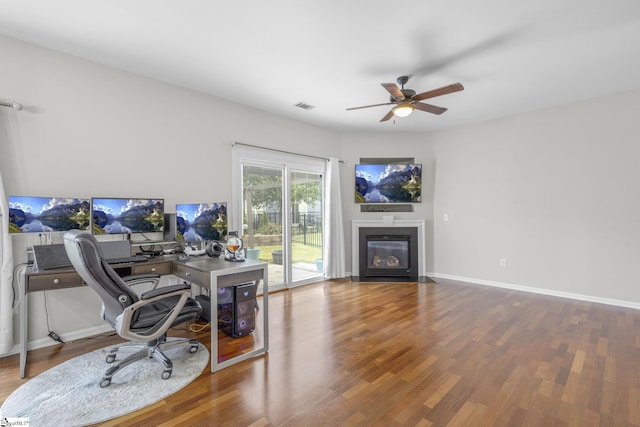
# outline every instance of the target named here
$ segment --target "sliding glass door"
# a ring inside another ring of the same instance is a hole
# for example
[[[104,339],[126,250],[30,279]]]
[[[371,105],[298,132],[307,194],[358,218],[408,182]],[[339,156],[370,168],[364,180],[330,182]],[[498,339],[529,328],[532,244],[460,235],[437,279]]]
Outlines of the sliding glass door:
[[[259,150],[238,150],[234,149],[234,169],[239,179],[234,192],[238,201],[232,204],[242,207],[236,210],[236,223],[241,226],[241,234],[249,258],[269,262],[269,289],[292,287],[322,279],[323,259],[322,237],[323,229],[323,179],[325,162]]]
[[[290,170],[290,176],[291,226],[291,267],[293,284],[317,277],[323,270],[323,250],[322,245],[323,241],[322,192],[322,174],[298,170]]]

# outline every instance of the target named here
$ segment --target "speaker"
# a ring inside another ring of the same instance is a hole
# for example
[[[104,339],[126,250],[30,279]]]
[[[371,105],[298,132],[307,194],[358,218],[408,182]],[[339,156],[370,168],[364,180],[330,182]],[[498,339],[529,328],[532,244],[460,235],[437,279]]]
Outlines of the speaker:
[[[253,332],[255,328],[255,302],[257,287],[255,283],[244,284],[233,286],[232,291],[232,301],[224,303],[218,304],[218,315],[219,329],[222,329],[224,333],[235,338],[241,337],[249,334]]]
[[[163,239],[166,241],[176,241],[176,213],[164,213],[164,226]]]
[[[219,243],[214,241],[208,243],[205,250],[206,254],[211,257],[218,258],[222,253],[224,249],[224,247]]]
[[[207,323],[211,322],[211,302],[209,297],[205,295],[197,295],[195,298],[200,304],[202,308],[202,313],[199,319]]]

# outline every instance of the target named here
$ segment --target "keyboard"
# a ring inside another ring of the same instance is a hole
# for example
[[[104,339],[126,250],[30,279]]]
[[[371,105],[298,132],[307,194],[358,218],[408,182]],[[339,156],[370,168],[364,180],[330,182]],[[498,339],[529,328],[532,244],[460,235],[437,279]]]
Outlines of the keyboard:
[[[123,264],[128,263],[143,262],[148,260],[149,258],[144,255],[132,255],[134,256],[124,257],[113,258],[105,259],[105,261],[109,264]]]

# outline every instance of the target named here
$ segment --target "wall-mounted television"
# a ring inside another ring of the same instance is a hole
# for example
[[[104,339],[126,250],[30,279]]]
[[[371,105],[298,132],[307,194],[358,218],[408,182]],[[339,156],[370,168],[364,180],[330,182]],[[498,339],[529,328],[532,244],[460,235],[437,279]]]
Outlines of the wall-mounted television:
[[[91,198],[92,234],[122,234],[139,233],[164,232],[164,199],[137,198]]]
[[[416,203],[421,202],[422,178],[422,164],[357,164],[355,167],[355,203]]]
[[[9,196],[8,204],[9,208],[9,233],[41,233],[67,231],[73,229],[88,230],[90,223],[90,206],[89,199],[16,196]]]
[[[215,241],[221,241],[226,240],[227,232],[227,206],[226,202],[218,202],[214,203],[200,203],[176,204],[176,240],[188,242]]]

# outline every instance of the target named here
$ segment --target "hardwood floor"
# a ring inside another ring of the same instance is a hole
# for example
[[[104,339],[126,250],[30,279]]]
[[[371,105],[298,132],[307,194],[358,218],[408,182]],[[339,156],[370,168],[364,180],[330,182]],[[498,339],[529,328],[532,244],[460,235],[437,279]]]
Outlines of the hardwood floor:
[[[630,309],[442,280],[437,283],[353,283],[345,280],[325,282],[270,294],[270,353],[210,375],[209,368],[193,383],[156,405],[105,424],[131,426],[432,426],[640,426],[640,311]],[[117,337],[102,337],[29,352],[28,377],[32,377],[51,366],[85,352],[117,342]],[[0,401],[25,381],[19,379],[17,355],[0,359]],[[209,331],[196,334],[201,342],[208,344]],[[226,339],[234,346],[243,346],[243,339]]]

